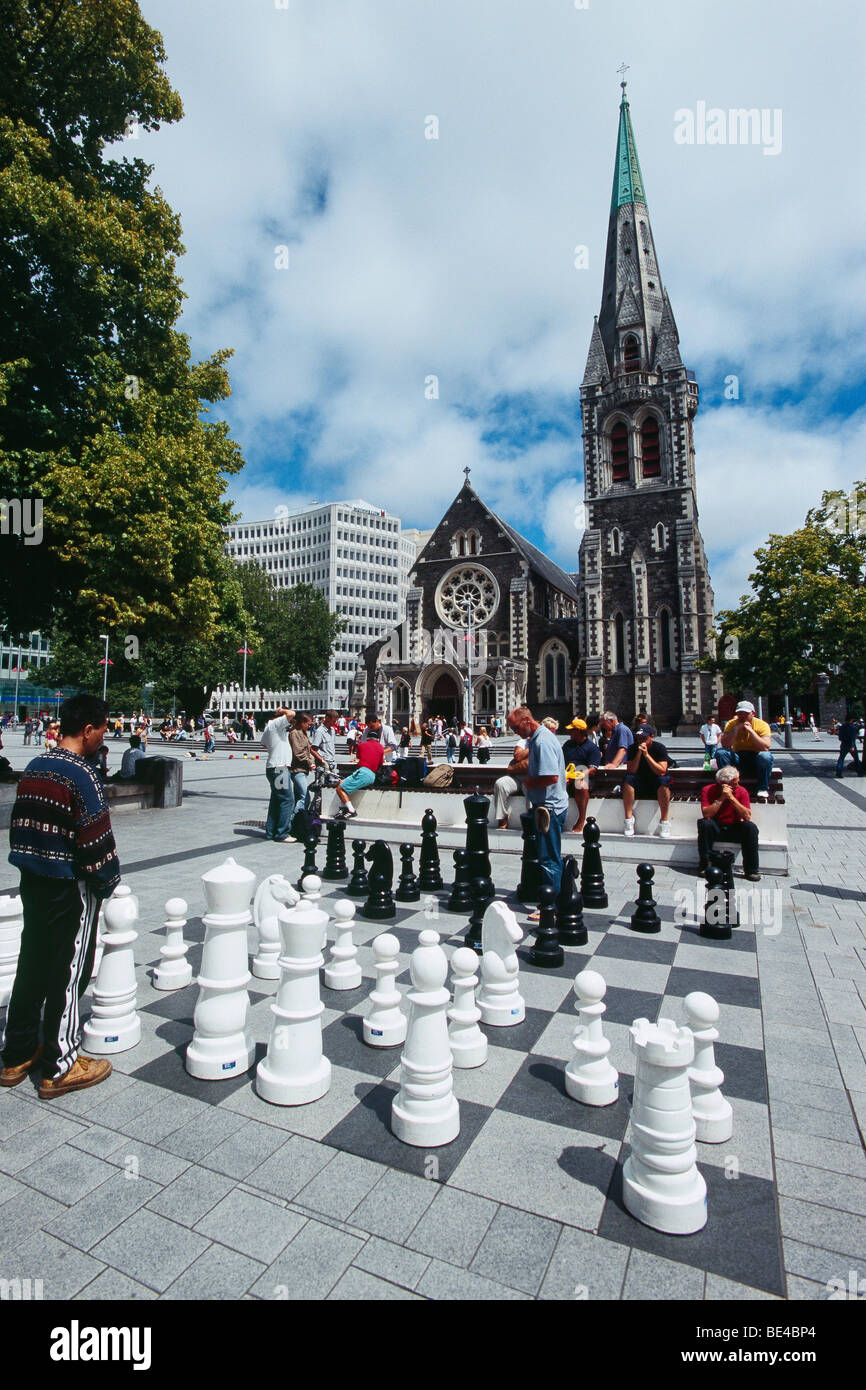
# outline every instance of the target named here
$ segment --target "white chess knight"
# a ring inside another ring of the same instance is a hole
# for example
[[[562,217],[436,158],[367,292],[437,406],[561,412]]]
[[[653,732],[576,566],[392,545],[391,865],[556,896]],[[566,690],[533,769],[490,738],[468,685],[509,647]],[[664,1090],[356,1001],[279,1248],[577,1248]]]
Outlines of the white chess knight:
[[[253,919],[258,935],[257,949],[252,961],[251,970],[256,979],[280,979],[279,958],[281,949],[278,916],[281,907],[292,908],[300,901],[300,895],[282,874],[272,874],[260,884],[254,898]]]
[[[330,950],[330,958],[324,970],[324,982],[326,987],[333,990],[348,990],[359,988],[363,979],[361,967],[357,959],[358,949],[354,942],[353,932],[356,907],[355,903],[348,899],[338,899],[333,905],[333,913],[335,921],[335,941]]]
[[[502,902],[495,900],[485,910],[482,922],[482,934],[481,985],[475,997],[482,1023],[493,1026],[513,1026],[525,1021],[525,1002],[519,991],[519,963],[515,947],[523,938],[523,933],[513,912]]]
[[[229,857],[225,862],[202,876],[208,910],[203,919],[206,931],[198,983],[199,993],[194,1012],[194,1035],[186,1051],[185,1065],[188,1072],[199,1079],[224,1080],[249,1070],[255,1057],[255,1045],[248,1021],[249,1007],[247,953],[247,927],[251,920],[249,905],[256,876]]]
[[[482,1014],[475,1001],[475,990],[478,983],[478,956],[472,948],[462,947],[455,951],[451,959],[454,1001],[449,1013],[449,1038],[454,1066],[460,1068],[473,1068],[481,1066],[488,1060],[488,1040],[478,1025]]]
[[[689,1071],[693,1115],[696,1126],[696,1137],[699,1142],[712,1143],[726,1143],[733,1135],[733,1111],[731,1105],[722,1094],[720,1088],[724,1079],[724,1072],[716,1065],[714,1046],[719,1036],[716,1025],[720,1012],[719,1005],[711,996],[702,992],[692,992],[684,1000],[688,1027],[694,1038],[695,1049],[694,1062]]]
[[[631,1128],[631,1152],[623,1167],[623,1199],[627,1210],[645,1225],[669,1234],[690,1234],[701,1230],[707,1222],[706,1184],[696,1165],[695,1131],[688,1072],[694,1057],[694,1040],[688,1028],[680,1028],[671,1019],[660,1019],[657,1024],[639,1018],[630,1027],[630,1044],[636,1060]]]
[[[166,941],[160,948],[161,964],[154,969],[152,977],[153,988],[162,991],[176,990],[187,987],[192,981],[192,966],[186,958],[188,947],[184,939],[183,930],[187,920],[188,904],[184,899],[178,897],[167,900],[165,904],[166,919],[165,924]]]
[[[410,1007],[406,1042],[401,1057],[400,1088],[392,1103],[391,1126],[393,1134],[404,1143],[421,1148],[445,1146],[456,1138],[460,1129],[459,1105],[453,1093],[452,1060],[446,1011],[451,998],[445,983],[448,972],[447,958],[439,943],[439,934],[429,929],[420,933],[418,947],[412,952],[410,972],[413,987],[407,996]]]
[[[383,933],[374,939],[372,947],[375,958],[376,984],[369,997],[372,1008],[363,1020],[363,1041],[372,1047],[391,1047],[404,1043],[407,1031],[407,1016],[401,1011],[402,996],[394,980],[400,969],[399,959],[400,945],[398,938],[388,933]]]
[[[574,986],[579,1017],[572,1040],[575,1055],[565,1067],[565,1087],[568,1094],[585,1105],[602,1106],[613,1104],[619,1097],[619,1074],[609,1061],[610,1041],[603,1033],[602,1020],[606,1007],[603,1001],[607,984],[599,973],[587,969],[577,975]]]
[[[7,1005],[11,996],[17,969],[23,923],[23,905],[19,895],[0,898],[0,1007]]]
[[[104,951],[93,991],[92,1013],[83,1030],[83,1049],[93,1055],[111,1055],[129,1050],[141,1040],[141,1023],[136,1010],[136,968],[133,946],[138,934],[133,928],[138,916],[138,906],[128,885],[120,884],[104,905]]]
[[[277,1105],[303,1105],[317,1100],[327,1092],[331,1083],[331,1063],[322,1053],[322,1015],[324,1007],[320,1000],[319,977],[328,920],[328,914],[315,906],[302,903],[295,908],[280,910],[279,921],[283,950],[280,958],[281,978],[276,998],[271,1007],[274,1018],[266,1056],[257,1066],[256,1091],[264,1100]]]

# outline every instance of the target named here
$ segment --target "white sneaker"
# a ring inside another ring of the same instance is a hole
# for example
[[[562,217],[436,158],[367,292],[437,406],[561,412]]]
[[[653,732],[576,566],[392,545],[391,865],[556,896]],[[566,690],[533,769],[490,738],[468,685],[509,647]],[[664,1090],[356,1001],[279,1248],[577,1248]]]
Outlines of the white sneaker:
[[[633,817],[625,819],[623,832],[626,837],[633,837],[635,833],[635,819]]]
[[[768,802],[769,794],[767,791],[757,791],[757,799],[759,802],[766,803]]]
[[[670,822],[665,820],[660,822],[658,828],[657,833],[660,838],[664,838],[666,839],[671,837],[671,827]]]

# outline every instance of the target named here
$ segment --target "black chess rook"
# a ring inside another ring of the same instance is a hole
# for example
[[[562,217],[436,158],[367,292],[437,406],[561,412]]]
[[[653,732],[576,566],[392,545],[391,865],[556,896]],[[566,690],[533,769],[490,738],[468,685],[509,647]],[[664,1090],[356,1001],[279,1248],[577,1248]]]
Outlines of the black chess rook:
[[[324,880],[335,881],[348,878],[348,869],[345,850],[345,821],[333,821],[328,825],[326,847],[326,861],[321,876]]]

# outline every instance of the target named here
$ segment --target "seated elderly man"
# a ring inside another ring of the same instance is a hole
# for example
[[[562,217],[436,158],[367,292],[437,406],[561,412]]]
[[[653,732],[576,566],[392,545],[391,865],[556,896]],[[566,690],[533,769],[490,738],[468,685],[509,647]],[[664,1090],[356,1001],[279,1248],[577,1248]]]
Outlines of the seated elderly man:
[[[562,750],[565,763],[567,785],[578,806],[578,818],[573,828],[575,834],[582,833],[585,823],[590,792],[590,779],[601,762],[601,754],[598,747],[589,736],[587,721],[576,717],[565,727],[570,736],[563,745]]]
[[[523,793],[523,780],[527,773],[529,754],[527,740],[519,739],[515,747],[512,759],[505,770],[505,775],[497,779],[493,787],[494,811],[497,828],[505,830],[508,826],[509,802],[512,797]]]
[[[703,874],[707,867],[710,853],[719,839],[736,842],[742,846],[744,876],[750,881],[760,881],[758,844],[759,838],[758,827],[753,823],[749,794],[739,783],[739,772],[735,766],[724,766],[717,771],[715,781],[703,787],[701,793],[702,819],[698,823],[699,874]]]
[[[671,779],[668,769],[668,753],[666,747],[654,738],[654,728],[648,724],[639,724],[634,731],[634,745],[629,751],[630,755],[626,763],[627,775],[622,789],[625,837],[633,836],[635,832],[634,805],[636,799],[656,799],[662,813],[658,830],[659,837],[670,838],[671,829],[668,817],[671,797],[670,787]]]
[[[739,767],[745,775],[756,777],[758,783],[757,800],[765,803],[769,797],[770,776],[773,764],[773,756],[770,750],[772,741],[770,726],[764,721],[756,717],[754,705],[747,701],[741,701],[736,708],[734,717],[726,723],[715,752],[716,761],[719,768],[731,765]]]

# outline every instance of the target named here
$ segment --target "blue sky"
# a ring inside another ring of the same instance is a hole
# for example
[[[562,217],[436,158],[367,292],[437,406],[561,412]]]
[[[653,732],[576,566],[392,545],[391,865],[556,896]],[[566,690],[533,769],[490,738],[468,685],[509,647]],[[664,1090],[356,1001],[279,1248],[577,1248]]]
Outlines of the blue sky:
[[[466,464],[478,491],[495,510],[570,571],[576,569],[582,474],[578,389],[599,301],[620,96],[617,68],[627,62],[631,107],[662,277],[677,317],[684,359],[702,385],[695,446],[700,516],[719,608],[745,592],[754,547],[800,524],[822,489],[862,478],[866,442],[862,158],[864,119],[856,65],[845,55],[863,51],[866,9],[860,3],[732,0],[726,5],[628,0],[401,0],[206,0],[139,0],[145,17],[164,35],[168,72],[187,109],[182,123],[128,142],[146,160],[184,225],[185,327],[197,357],[229,345],[233,394],[224,411],[248,464],[229,492],[247,519],[272,515],[274,507],[360,495],[401,515],[405,525],[434,526],[461,485]],[[677,114],[699,105],[781,111],[781,147],[676,143]],[[588,247],[589,267],[574,268],[576,245]],[[738,377],[738,399],[724,398],[729,376]]]

